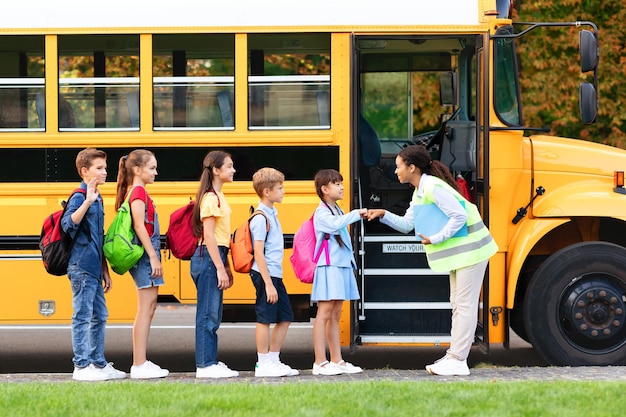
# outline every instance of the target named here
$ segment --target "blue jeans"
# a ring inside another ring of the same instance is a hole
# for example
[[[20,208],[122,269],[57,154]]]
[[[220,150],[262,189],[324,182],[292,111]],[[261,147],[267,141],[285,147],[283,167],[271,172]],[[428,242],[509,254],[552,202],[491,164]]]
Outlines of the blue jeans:
[[[73,362],[77,368],[83,368],[91,364],[101,368],[108,365],[104,355],[105,329],[108,313],[101,279],[97,278],[83,270],[76,265],[70,265],[67,270],[73,294],[72,303],[73,310],[72,321],[72,343],[74,355]]]
[[[197,368],[201,368],[217,364],[218,338],[217,334],[222,318],[223,304],[223,290],[218,289],[217,270],[205,246],[201,244],[191,258],[190,272],[197,289],[196,325],[195,332],[196,340],[195,351]],[[229,248],[219,246],[222,261],[226,264],[226,256]]]

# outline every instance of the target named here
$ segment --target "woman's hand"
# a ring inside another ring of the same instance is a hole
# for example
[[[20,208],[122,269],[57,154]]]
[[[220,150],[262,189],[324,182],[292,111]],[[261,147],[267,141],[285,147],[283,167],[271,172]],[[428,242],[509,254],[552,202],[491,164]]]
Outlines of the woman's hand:
[[[421,243],[425,245],[430,244],[431,244],[429,237],[425,236],[420,233],[418,233],[416,234],[422,238]]]
[[[386,211],[383,209],[370,209],[368,210],[367,211],[367,217],[368,221],[375,220],[373,219],[385,217],[384,216]]]

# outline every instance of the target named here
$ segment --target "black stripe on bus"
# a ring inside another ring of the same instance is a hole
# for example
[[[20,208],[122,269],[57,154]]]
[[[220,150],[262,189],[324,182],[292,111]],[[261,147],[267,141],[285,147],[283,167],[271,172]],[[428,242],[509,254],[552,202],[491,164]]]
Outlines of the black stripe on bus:
[[[155,153],[158,163],[158,181],[197,181],[201,175],[203,159],[210,150],[221,149],[232,154],[236,171],[235,180],[250,181],[254,172],[263,167],[273,167],[284,173],[286,180],[312,180],[316,172],[321,168],[339,168],[339,146],[251,146],[249,147],[218,148],[196,147],[175,147],[147,148]],[[79,180],[75,165],[76,154],[83,148],[0,148],[0,182],[75,182]],[[115,181],[117,177],[117,166],[119,158],[138,147],[127,148],[99,148],[107,153],[109,172],[108,181]]]
[[[39,236],[30,235],[16,236],[0,236],[0,250],[38,250]],[[285,249],[289,249],[293,247],[293,234],[284,234],[284,241]],[[161,235],[161,248],[165,250],[165,235]]]

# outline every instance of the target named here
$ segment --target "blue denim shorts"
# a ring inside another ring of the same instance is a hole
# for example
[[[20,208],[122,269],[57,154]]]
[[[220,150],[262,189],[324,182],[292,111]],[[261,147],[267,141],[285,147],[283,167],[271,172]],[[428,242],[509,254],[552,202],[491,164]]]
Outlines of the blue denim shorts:
[[[268,303],[265,288],[265,284],[260,273],[254,270],[250,270],[250,275],[256,290],[256,298],[255,311],[257,319],[257,323],[270,324],[284,322],[293,322],[294,316],[287,292],[282,279],[271,277],[273,283],[278,293],[278,299],[277,303],[273,304]]]
[[[144,251],[144,253],[137,263],[129,271],[135,283],[137,289],[149,288],[153,286],[160,286],[164,285],[164,281],[163,276],[155,277],[151,276],[152,271],[148,255]]]

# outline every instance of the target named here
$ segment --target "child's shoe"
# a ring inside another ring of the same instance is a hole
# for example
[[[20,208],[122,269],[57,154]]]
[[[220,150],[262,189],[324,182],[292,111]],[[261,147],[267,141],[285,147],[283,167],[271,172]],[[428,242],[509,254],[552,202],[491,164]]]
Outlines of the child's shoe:
[[[106,366],[100,370],[102,371],[109,376],[109,379],[122,379],[126,378],[126,373],[117,369],[114,368],[112,362],[108,362]]]
[[[206,367],[197,368],[196,373],[196,378],[224,378],[237,377],[239,374],[239,372],[232,370],[226,366],[222,361],[217,363]]]
[[[255,377],[277,377],[288,376],[289,370],[279,365],[278,363],[270,361],[259,363],[258,361],[255,366]]]
[[[164,369],[148,360],[144,364],[137,366],[132,366],[130,372],[130,379],[144,379],[161,378],[165,377],[169,375],[169,370]]]
[[[343,360],[338,363],[330,362],[331,364],[332,365],[338,368],[343,372],[341,373],[353,374],[360,373],[364,370],[361,367],[355,366],[352,364]]]
[[[284,368],[287,372],[286,376],[295,376],[299,375],[299,371],[296,369],[291,368],[290,366],[279,361],[277,363],[280,367]]]
[[[328,361],[325,361],[319,364],[313,363],[312,375],[319,375],[330,376],[342,374],[343,372],[342,370]]]
[[[73,373],[72,378],[77,381],[105,381],[111,379],[107,373],[103,371],[103,369],[95,367],[92,363],[86,367],[80,368],[75,367]]]

